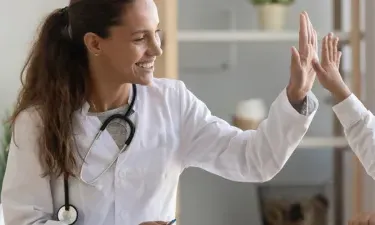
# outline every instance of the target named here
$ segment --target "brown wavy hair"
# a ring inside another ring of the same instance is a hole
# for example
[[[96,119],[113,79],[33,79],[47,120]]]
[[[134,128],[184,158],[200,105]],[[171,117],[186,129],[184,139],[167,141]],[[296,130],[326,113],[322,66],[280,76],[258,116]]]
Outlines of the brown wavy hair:
[[[39,141],[39,159],[44,171],[43,175],[58,176],[62,174],[75,175],[77,165],[76,161],[75,146],[73,135],[73,116],[75,111],[80,109],[86,100],[88,90],[87,83],[89,76],[89,67],[87,51],[83,40],[85,33],[92,32],[103,38],[109,37],[109,27],[120,24],[125,5],[133,2],[135,0],[72,0],[68,7],[53,11],[42,24],[39,33],[23,68],[21,74],[22,87],[18,96],[14,113],[9,119],[13,128],[17,116],[23,111],[31,107],[36,107],[42,121],[42,129]]]

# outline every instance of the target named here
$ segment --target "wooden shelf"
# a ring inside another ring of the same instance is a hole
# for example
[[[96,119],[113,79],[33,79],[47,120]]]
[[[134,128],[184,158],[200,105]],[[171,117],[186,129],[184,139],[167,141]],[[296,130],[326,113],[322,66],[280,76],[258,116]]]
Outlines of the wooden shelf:
[[[180,30],[178,33],[178,41],[181,42],[285,42],[292,41],[290,42],[298,41],[298,31],[282,31],[278,32],[254,30],[238,30],[234,31],[218,30]],[[350,32],[345,32],[337,31],[333,33],[338,36],[341,42],[348,42],[350,39]],[[317,34],[320,41],[326,33]]]

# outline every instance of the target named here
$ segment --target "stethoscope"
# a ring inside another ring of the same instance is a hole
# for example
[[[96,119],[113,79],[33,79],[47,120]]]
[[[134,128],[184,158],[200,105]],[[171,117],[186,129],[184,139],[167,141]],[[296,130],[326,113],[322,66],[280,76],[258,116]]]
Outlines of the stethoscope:
[[[136,92],[136,85],[132,83],[132,99],[130,104],[125,114],[115,114],[106,119],[101,126],[99,130],[91,144],[85,156],[84,161],[86,160],[87,156],[91,151],[96,140],[97,141],[102,133],[113,119],[119,119],[124,120],[126,124],[130,127],[130,133],[124,145],[115,158],[98,176],[91,181],[85,181],[82,177],[82,168],[81,170],[80,179],[87,184],[92,184],[96,181],[113,165],[120,155],[127,147],[131,142],[134,136],[135,132],[135,126],[133,122],[129,118],[132,112],[136,98],[137,93]],[[68,225],[73,225],[77,221],[78,217],[78,213],[77,209],[73,205],[69,203],[69,191],[68,176],[64,174],[64,192],[65,204],[58,210],[57,215],[58,220],[67,224]]]

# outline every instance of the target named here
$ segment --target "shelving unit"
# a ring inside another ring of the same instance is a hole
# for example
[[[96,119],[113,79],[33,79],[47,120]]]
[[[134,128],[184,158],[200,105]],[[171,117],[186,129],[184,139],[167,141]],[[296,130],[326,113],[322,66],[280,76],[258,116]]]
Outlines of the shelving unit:
[[[163,38],[163,43],[164,55],[157,60],[157,70],[155,74],[158,77],[165,77],[178,79],[178,44],[182,42],[290,42],[298,41],[298,31],[268,32],[257,30],[184,30],[178,31],[177,24],[177,0],[155,0],[159,8],[160,24],[164,31]],[[334,29],[335,35],[339,36],[341,45],[346,45],[351,47],[352,60],[351,83],[350,85],[354,93],[361,99],[361,94],[360,43],[365,34],[360,31],[360,0],[351,0],[351,28],[350,32],[342,32],[342,0],[332,0],[333,5]],[[335,224],[340,225],[344,224],[343,217],[343,185],[343,150],[348,149],[348,145],[343,135],[341,125],[335,117],[333,137],[305,137],[298,148],[303,148],[326,149],[331,147],[335,149],[334,163],[335,215]],[[361,165],[355,156],[353,163],[355,170],[353,186],[353,206],[352,211],[354,215],[362,210],[363,203],[362,189],[363,191],[362,182],[363,170]],[[326,32],[318,32],[319,41]],[[179,215],[179,203],[177,199],[177,218]]]
[[[183,30],[178,32],[178,41],[181,42],[245,42],[293,42],[298,41],[298,31],[267,32],[262,31],[258,30],[240,30],[236,31],[214,30]],[[335,35],[339,37],[340,41],[344,43],[349,41],[351,37],[349,32],[333,31]],[[318,37],[319,41],[323,36],[319,34],[325,34],[328,32],[319,32]]]
[[[316,150],[321,149],[326,150],[327,148],[334,147],[338,148],[343,151],[347,149],[348,145],[347,141],[346,141],[345,137],[332,137],[334,138],[326,137],[328,138],[320,137],[305,137],[302,141],[298,147],[300,149],[312,149]]]

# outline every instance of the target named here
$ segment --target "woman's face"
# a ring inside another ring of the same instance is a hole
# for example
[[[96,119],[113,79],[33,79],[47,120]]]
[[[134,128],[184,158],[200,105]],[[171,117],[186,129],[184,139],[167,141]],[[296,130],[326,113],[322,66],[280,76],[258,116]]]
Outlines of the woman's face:
[[[103,39],[95,35],[89,36],[85,42],[89,47],[90,61],[97,64],[93,68],[100,68],[101,72],[96,74],[101,76],[96,78],[104,82],[115,82],[116,84],[127,83],[135,83],[147,85],[151,80],[153,76],[155,59],[162,54],[158,25],[159,25],[159,19],[156,5],[153,0],[135,0],[134,3],[126,5],[123,10],[123,14],[121,18],[123,24],[110,28],[110,37]]]

